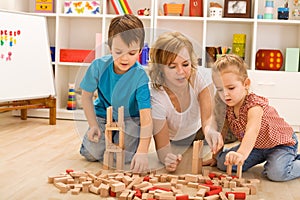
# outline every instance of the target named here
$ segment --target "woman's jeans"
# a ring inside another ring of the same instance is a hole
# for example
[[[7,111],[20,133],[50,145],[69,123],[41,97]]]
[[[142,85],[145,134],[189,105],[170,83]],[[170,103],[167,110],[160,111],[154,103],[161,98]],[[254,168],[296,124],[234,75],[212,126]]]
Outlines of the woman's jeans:
[[[273,181],[286,181],[294,179],[300,177],[300,155],[297,154],[298,148],[298,140],[296,135],[294,132],[293,138],[297,143],[293,146],[278,145],[272,148],[266,149],[260,149],[254,148],[248,157],[245,161],[243,165],[243,172],[254,166],[261,163],[266,162],[264,165],[264,169],[263,174],[269,179]],[[230,151],[237,151],[240,145],[224,150],[217,155],[217,168],[223,171],[226,171],[227,166],[224,165],[225,159],[226,154]],[[236,172],[237,166],[232,166],[232,170]]]
[[[96,117],[97,121],[99,127],[101,132],[101,136],[98,142],[97,143],[93,142],[90,141],[87,136],[87,133],[85,133],[81,147],[80,152],[81,155],[85,157],[88,161],[103,161],[103,159],[104,153],[106,149],[105,140],[105,131],[106,119],[104,118]],[[125,163],[130,163],[136,151],[139,144],[140,128],[140,121],[139,117],[134,117],[132,118],[126,118],[124,119],[125,127],[124,137],[125,155]],[[113,143],[118,144],[119,142],[119,131],[113,131],[112,137]]]

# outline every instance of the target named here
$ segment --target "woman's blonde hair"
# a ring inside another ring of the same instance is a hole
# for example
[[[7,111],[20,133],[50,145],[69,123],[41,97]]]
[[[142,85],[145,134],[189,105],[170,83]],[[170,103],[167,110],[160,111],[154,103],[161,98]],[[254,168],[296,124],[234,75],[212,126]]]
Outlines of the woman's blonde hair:
[[[216,75],[224,73],[229,72],[233,73],[239,76],[242,82],[248,78],[248,74],[247,71],[248,67],[244,60],[238,56],[234,54],[226,54],[224,55],[223,55],[219,58],[217,60],[214,64],[213,68],[212,69],[212,73],[213,79]]]
[[[193,46],[190,40],[182,34],[178,32],[166,32],[158,37],[158,38],[154,44],[150,49],[149,57],[150,57],[149,63],[150,69],[149,74],[152,84],[155,89],[160,89],[164,84],[163,66],[169,66],[176,58],[179,53],[183,47],[187,49],[190,56],[192,69],[191,76],[193,76],[197,68],[197,58],[193,48]]]

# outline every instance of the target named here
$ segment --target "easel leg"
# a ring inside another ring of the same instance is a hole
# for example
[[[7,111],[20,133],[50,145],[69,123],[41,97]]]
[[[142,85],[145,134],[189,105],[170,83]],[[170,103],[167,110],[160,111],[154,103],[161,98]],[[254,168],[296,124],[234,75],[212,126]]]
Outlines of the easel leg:
[[[21,119],[23,120],[27,120],[27,109],[21,109]]]
[[[49,107],[50,110],[49,115],[49,124],[52,125],[56,125],[56,99],[53,97],[49,97],[48,103],[47,103]]]

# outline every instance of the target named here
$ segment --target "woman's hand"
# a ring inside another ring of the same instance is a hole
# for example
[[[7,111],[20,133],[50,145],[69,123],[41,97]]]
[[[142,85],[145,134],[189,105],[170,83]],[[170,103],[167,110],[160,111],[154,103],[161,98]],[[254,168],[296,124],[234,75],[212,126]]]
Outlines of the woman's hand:
[[[136,153],[133,158],[131,162],[131,169],[133,172],[134,173],[140,173],[147,172],[149,170],[148,167],[148,154],[146,153]]]
[[[170,153],[169,152],[165,158],[165,167],[167,171],[172,172],[176,171],[177,167],[181,161],[182,159],[182,155],[179,154],[177,155]]]
[[[202,165],[205,166],[209,166],[213,167],[217,165],[217,160],[214,158],[210,158],[212,159],[209,159],[205,161],[203,161]]]
[[[205,134],[205,138],[210,147],[213,154],[216,154],[224,145],[223,139],[221,133],[215,130],[211,129]]]

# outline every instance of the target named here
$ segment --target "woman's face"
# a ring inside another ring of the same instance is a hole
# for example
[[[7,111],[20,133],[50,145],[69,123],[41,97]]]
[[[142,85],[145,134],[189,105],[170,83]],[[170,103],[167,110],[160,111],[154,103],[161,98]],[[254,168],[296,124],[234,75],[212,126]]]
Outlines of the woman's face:
[[[187,49],[186,48],[182,48],[177,56],[174,61],[167,66],[163,66],[163,72],[165,80],[165,83],[167,87],[177,87],[186,86],[187,83],[188,85],[188,80],[191,74],[191,67],[192,69],[190,55]]]

